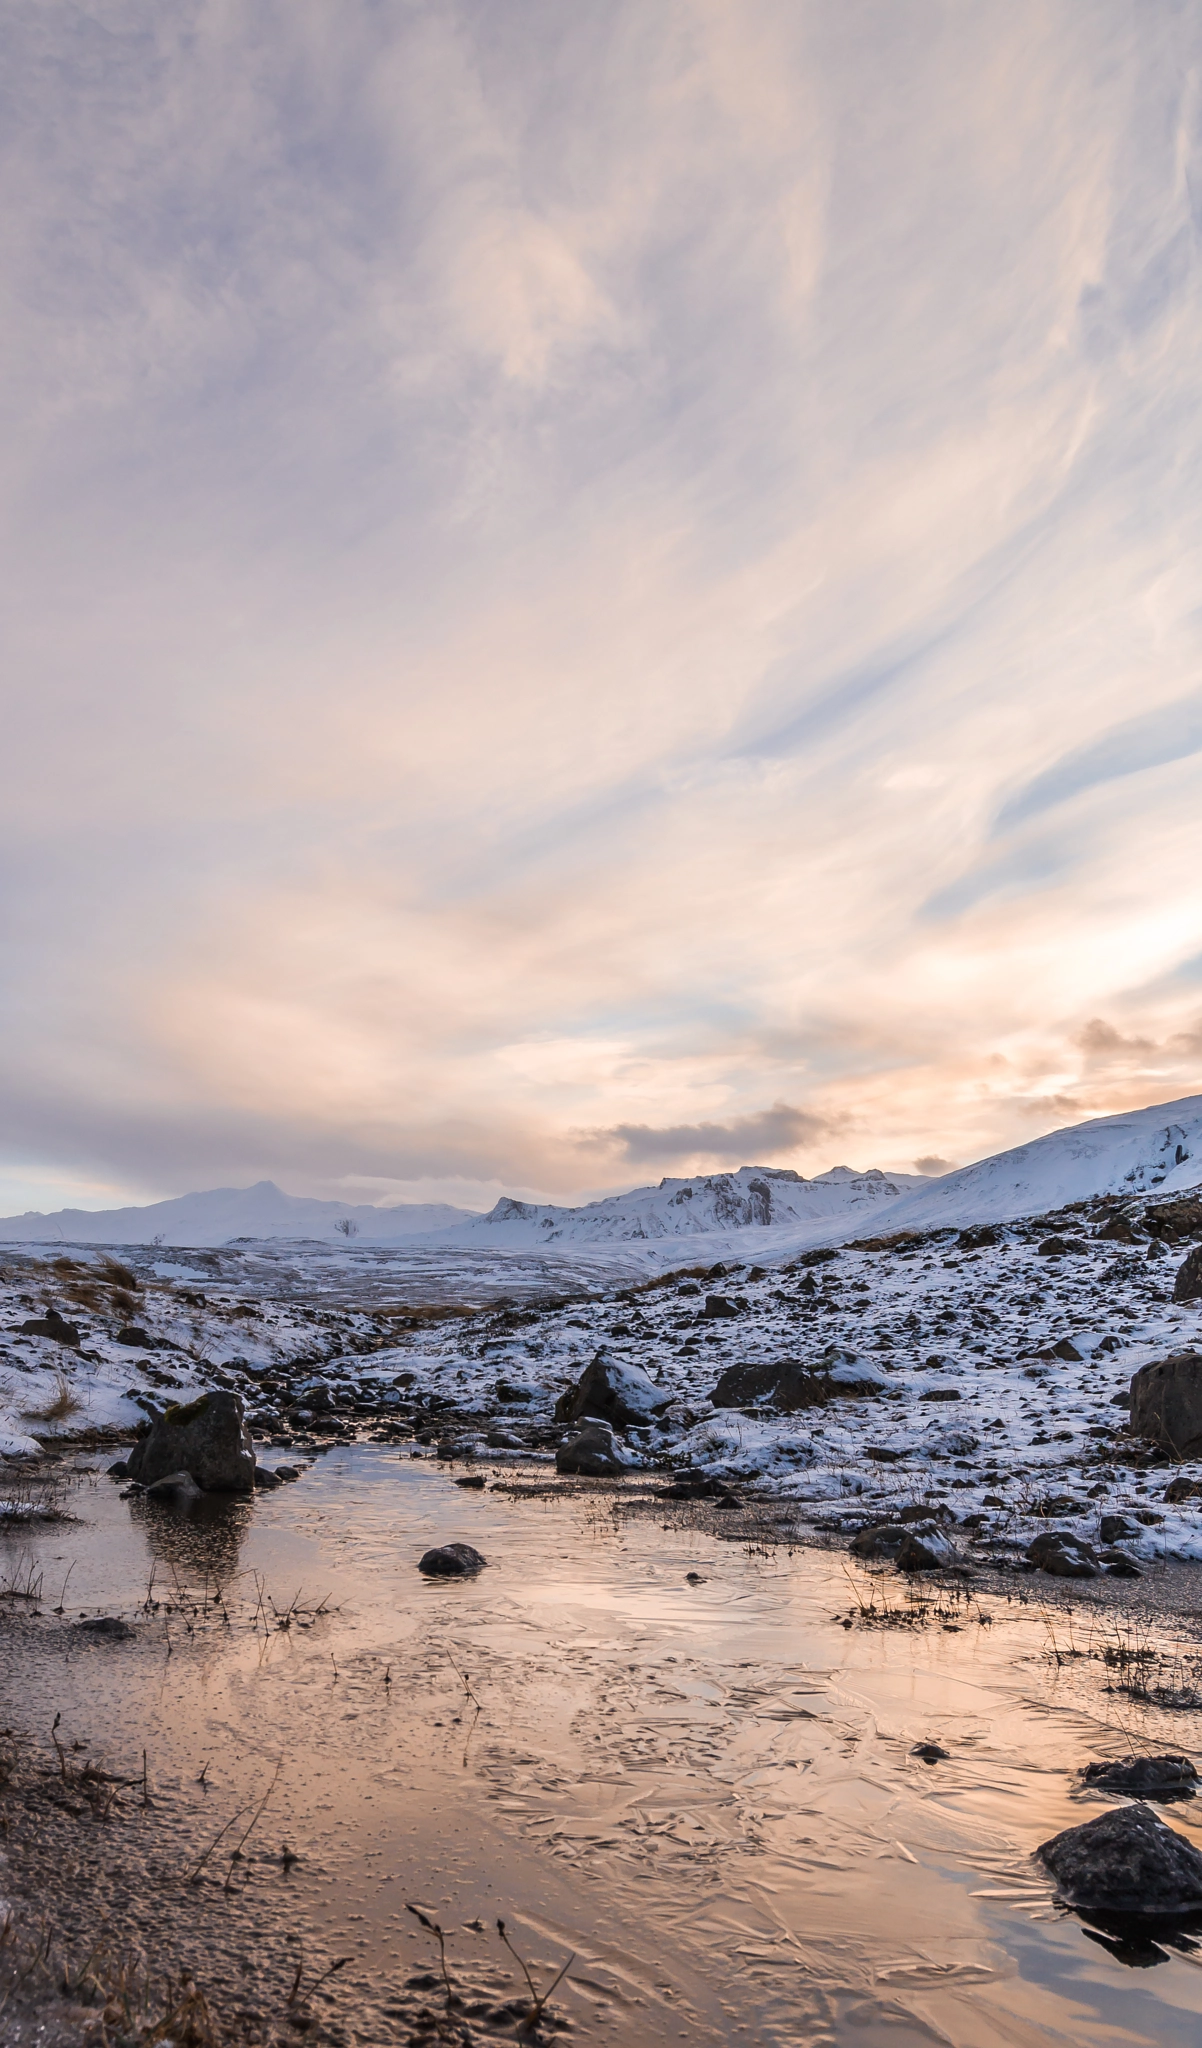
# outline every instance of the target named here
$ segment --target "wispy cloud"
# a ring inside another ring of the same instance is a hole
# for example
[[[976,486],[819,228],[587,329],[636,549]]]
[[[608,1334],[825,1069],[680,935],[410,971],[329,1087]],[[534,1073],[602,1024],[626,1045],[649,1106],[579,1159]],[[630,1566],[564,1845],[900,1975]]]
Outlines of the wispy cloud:
[[[12,1175],[152,1193],[270,1175],[301,1191],[357,1174],[381,1185],[588,1194],[645,1164],[769,1157],[804,1167],[971,1157],[1070,1116],[1199,1086],[1197,1032],[1202,340],[1196,63],[1202,4],[996,0],[922,19],[885,1],[719,0],[382,8],[366,0],[49,7],[17,0],[0,22],[0,249],[7,368],[0,396],[6,660],[0,1099]]]

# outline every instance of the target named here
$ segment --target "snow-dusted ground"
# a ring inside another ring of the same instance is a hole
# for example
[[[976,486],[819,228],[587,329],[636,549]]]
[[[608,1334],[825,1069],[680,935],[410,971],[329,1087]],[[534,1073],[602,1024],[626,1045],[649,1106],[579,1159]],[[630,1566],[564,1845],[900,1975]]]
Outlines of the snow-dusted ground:
[[[631,1461],[653,1469],[688,1468],[798,1501],[821,1524],[850,1527],[892,1506],[938,1499],[955,1512],[966,1551],[1001,1557],[1048,1520],[1096,1537],[1102,1513],[1128,1512],[1138,1529],[1122,1546],[1136,1554],[1202,1559],[1202,1507],[1163,1501],[1165,1478],[1127,1434],[1121,1397],[1139,1365],[1202,1341],[1202,1307],[1172,1302],[1173,1274],[1202,1231],[1202,1098],[1050,1136],[898,1200],[860,1205],[824,1222],[738,1223],[702,1232],[560,1246],[448,1245],[429,1239],[391,1247],[269,1242],[206,1249],[7,1247],[0,1270],[0,1453],[12,1457],[83,1427],[131,1429],[147,1410],[216,1383],[244,1392],[261,1442],[284,1447],[363,1429],[419,1451],[451,1439],[469,1456],[549,1458],[557,1441],[554,1401],[600,1350],[646,1370],[668,1404],[664,1416],[627,1436]],[[712,1393],[727,1366],[831,1362],[837,1355],[880,1390],[793,1414],[714,1407]],[[58,1314],[73,1325],[79,1345],[20,1325]],[[1066,1200],[1070,1208],[1034,1214],[1033,1193]],[[1055,1229],[1075,1247],[1057,1256],[1039,1249]],[[706,1294],[722,1294],[735,1312],[708,1318]],[[982,1210],[1010,1219],[960,1235]],[[1099,1235],[1119,1217],[1136,1241]],[[963,1202],[949,1212],[945,1190],[958,1179]]]
[[[649,1466],[689,1467],[808,1504],[816,1520],[862,1521],[869,1510],[937,1497],[957,1513],[985,1518],[970,1538],[991,1554],[1030,1537],[1038,1504],[1060,1496],[1078,1504],[1056,1513],[1057,1524],[1095,1533],[1099,1513],[1125,1509],[1147,1515],[1133,1552],[1202,1558],[1202,1509],[1162,1502],[1166,1470],[1143,1471],[1115,1399],[1140,1364],[1202,1340],[1200,1305],[1174,1305],[1171,1283],[1186,1246],[1126,1245],[1092,1235],[1114,1207],[1059,1218],[1082,1248],[1057,1257],[1040,1253],[1050,1221],[1002,1227],[997,1244],[964,1249],[954,1235],[758,1266],[721,1260],[724,1271],[651,1280],[590,1270],[591,1293],[564,1300],[565,1270],[497,1255],[487,1276],[509,1303],[437,1318],[389,1312],[371,1255],[346,1254],[333,1274],[328,1250],[213,1254],[184,1268],[152,1249],[121,1272],[101,1254],[10,1253],[0,1294],[0,1448],[9,1455],[85,1425],[132,1427],[146,1410],[213,1383],[244,1391],[263,1443],[313,1441],[361,1427],[433,1453],[440,1438],[490,1458],[551,1455],[554,1400],[600,1349],[645,1369],[672,1403],[660,1422],[627,1433],[632,1458]],[[726,1366],[791,1360],[815,1364],[836,1350],[854,1357],[882,1391],[791,1415],[714,1408],[709,1396]],[[53,1308],[76,1326],[80,1349],[18,1327]],[[730,1318],[706,1319],[706,1295],[719,1292],[737,1308]],[[64,1386],[80,1407],[43,1421]],[[358,1271],[371,1305],[347,1305]],[[329,1300],[340,1271],[342,1305]]]

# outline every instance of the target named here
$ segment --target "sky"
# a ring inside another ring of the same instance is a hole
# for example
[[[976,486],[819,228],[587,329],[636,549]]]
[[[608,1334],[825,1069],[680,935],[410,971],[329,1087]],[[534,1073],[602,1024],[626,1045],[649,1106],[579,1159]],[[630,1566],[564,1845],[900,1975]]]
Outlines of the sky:
[[[1070,1122],[1202,1090],[1202,290],[1202,0],[337,0],[11,0],[0,20],[0,674],[0,1209],[100,1206],[273,1177],[294,1193],[487,1205],[503,1190],[562,1202],[670,1175],[757,1163],[941,1171]]]

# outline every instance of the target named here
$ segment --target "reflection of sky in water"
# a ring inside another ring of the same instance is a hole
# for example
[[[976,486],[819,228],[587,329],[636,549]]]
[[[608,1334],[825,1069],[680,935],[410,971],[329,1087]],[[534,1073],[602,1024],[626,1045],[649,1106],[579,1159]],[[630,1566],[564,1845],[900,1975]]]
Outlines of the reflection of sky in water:
[[[1202,2011],[1202,1972],[1188,1953],[1151,1970],[1128,1970],[1054,1909],[1028,1853],[1045,1836],[1102,1808],[1069,1795],[1074,1765],[1148,1739],[1180,1747],[1181,1726],[1147,1721],[1104,1689],[1101,1665],[1050,1666],[1045,1626],[1025,1609],[996,1606],[993,1627],[873,1631],[837,1625],[853,1599],[841,1555],[750,1556],[740,1546],[612,1517],[607,1504],[467,1493],[427,1465],[366,1447],[328,1455],[296,1487],[185,1517],[120,1499],[107,1479],[80,1489],[78,1524],[45,1531],[35,1545],[51,1606],[70,1564],[67,1610],[134,1611],[147,1591],[178,1610],[178,1589],[223,1586],[228,1621],[161,1609],[144,1620],[138,1649],[74,1649],[64,1670],[58,1622],[44,1620],[20,1677],[25,1698],[96,1735],[98,1713],[112,1755],[151,1748],[161,1780],[188,1788],[206,1757],[215,1817],[284,1756],[277,1821],[307,1854],[296,1906],[333,1940],[350,1924],[379,1968],[399,1949],[404,1897],[435,1899],[456,1922],[506,1912],[552,1955],[580,1951],[576,2015],[636,2043],[669,2038],[913,2044],[1196,2043]],[[415,1560],[432,1540],[471,1540],[493,1563],[474,1583],[423,1582]],[[912,1744],[937,1735],[953,1760],[931,1771],[908,1756]],[[1175,1808],[1171,1824],[1199,1833],[1190,1809]],[[272,1624],[295,1601],[299,1608],[287,1631]]]

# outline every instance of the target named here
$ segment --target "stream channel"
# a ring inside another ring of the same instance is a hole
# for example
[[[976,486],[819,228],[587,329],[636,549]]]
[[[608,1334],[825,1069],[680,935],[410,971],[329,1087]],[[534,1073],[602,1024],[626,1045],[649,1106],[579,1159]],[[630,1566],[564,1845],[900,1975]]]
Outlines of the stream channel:
[[[1176,2048],[1202,2040],[1202,1951],[1155,1950],[1133,1969],[1060,1908],[1030,1852],[1051,1833],[1102,1812],[1108,1802],[1075,1787],[1078,1765],[1152,1745],[1191,1749],[1196,1716],[1146,1711],[1113,1691],[1097,1658],[1053,1658],[1071,1623],[996,1598],[921,1627],[842,1625],[867,1577],[837,1553],[754,1549],[615,1508],[609,1493],[562,1498],[460,1489],[446,1470],[378,1446],[330,1451],[294,1485],[189,1515],[130,1499],[99,1473],[73,1486],[70,1521],[4,1538],[6,1571],[35,1567],[44,1577],[42,1622],[13,1632],[4,1656],[10,1713],[39,1738],[51,1725],[128,1770],[147,1752],[150,1783],[182,1806],[193,1843],[204,1846],[233,1811],[278,1781],[247,1851],[243,1882],[283,1894],[282,1915],[315,1954],[354,1955],[356,1968],[330,1998],[353,2040],[389,2042],[388,1988],[436,1958],[405,1906],[415,1901],[448,1929],[450,1969],[474,1968],[500,1914],[541,1970],[577,1957],[557,2000],[578,2041],[803,2044],[808,2048],[1147,2043]],[[491,1561],[474,1581],[424,1581],[415,1566],[427,1545],[467,1540]],[[86,1642],[71,1623],[101,1613],[135,1621],[136,1642]],[[213,1942],[240,1897],[213,1887]],[[951,1754],[932,1767],[910,1753],[931,1739]],[[1189,1803],[1167,1817],[1202,1845]]]

